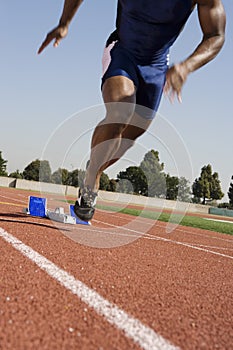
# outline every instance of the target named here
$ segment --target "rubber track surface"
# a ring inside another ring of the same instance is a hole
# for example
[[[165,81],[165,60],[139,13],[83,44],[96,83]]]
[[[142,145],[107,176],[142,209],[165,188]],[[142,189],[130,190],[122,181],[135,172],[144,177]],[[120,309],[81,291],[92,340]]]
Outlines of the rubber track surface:
[[[51,220],[30,217],[23,214],[22,209],[26,207],[29,193],[13,189],[0,188],[0,230],[11,235],[90,288],[114,305],[165,339],[168,349],[170,344],[184,350],[198,349],[232,349],[233,339],[233,236],[179,226],[169,235],[166,231],[166,223],[157,222],[152,225],[150,220],[139,218],[134,229],[131,216],[120,214],[114,214],[97,210],[91,227],[79,226],[79,237],[74,239],[73,225],[54,224]],[[0,237],[0,350],[53,349],[104,350],[113,349],[126,350],[143,348],[137,342],[128,336],[125,332],[114,325],[53,278],[3,238]],[[112,247],[122,233],[131,240],[128,244]],[[107,248],[98,248],[98,238],[103,239],[105,236]],[[85,244],[85,238],[91,235],[96,247]],[[149,228],[144,235],[138,234],[147,224]],[[160,349],[159,344],[154,344],[154,349]],[[83,238],[83,245],[78,241]]]

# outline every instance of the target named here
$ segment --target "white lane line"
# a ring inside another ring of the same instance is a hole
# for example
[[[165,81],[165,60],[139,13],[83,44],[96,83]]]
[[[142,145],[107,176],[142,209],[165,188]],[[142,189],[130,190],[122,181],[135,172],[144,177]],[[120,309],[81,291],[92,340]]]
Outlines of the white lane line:
[[[87,232],[87,231],[95,233],[102,233],[110,235],[115,235],[129,237],[129,238],[134,236],[135,240],[141,238],[145,239],[158,241],[163,240],[167,241],[169,243],[179,244],[190,247],[194,249],[197,248],[198,250],[202,250],[206,252],[206,251],[207,250],[202,248],[207,248],[209,253],[211,253],[219,255],[220,254],[221,256],[233,259],[233,256],[228,255],[209,250],[209,249],[213,249],[229,251],[233,251],[233,248],[222,247],[205,245],[203,244],[186,242],[182,242],[174,240],[167,239],[162,237],[153,235],[148,233],[141,233],[140,231],[136,231],[131,229],[125,228],[124,227],[123,230],[127,230],[131,232],[129,233],[124,233],[123,231],[117,232],[119,231],[106,231],[106,229],[102,230],[94,227],[90,228],[82,227],[78,228],[79,232],[81,230]],[[117,226],[116,227],[117,229],[121,229],[122,231],[122,228]],[[108,224],[112,226],[114,224]],[[201,249],[198,248],[200,247]]]
[[[177,233],[178,232],[181,232],[185,234],[189,234],[204,237],[214,239],[226,242],[233,243],[233,239],[227,239],[205,234],[203,233],[192,232],[192,227],[184,226],[180,225],[180,226],[176,228]],[[151,227],[151,223],[150,222],[146,222],[146,220],[152,220],[152,219],[140,217],[142,218],[136,220],[139,222],[146,224],[144,225],[150,225]],[[164,225],[160,224],[160,222],[158,221],[154,221],[156,225],[156,227],[164,228]],[[127,218],[122,215],[119,215],[119,213],[116,213],[118,218],[120,218],[123,220],[127,221]],[[103,213],[107,213],[108,217],[109,216],[115,217],[115,214],[110,214],[110,212],[105,211],[101,210]],[[198,228],[199,231],[204,230]],[[215,231],[208,231],[213,233]],[[182,227],[185,227],[185,229],[180,228]],[[99,210],[100,212],[100,209],[98,209]]]
[[[206,235],[206,234],[194,232],[190,230],[188,230],[188,226],[185,230],[180,228],[181,227],[177,227],[176,230],[185,234],[189,234],[198,236],[210,238],[210,236]],[[126,218],[118,213],[119,212],[114,213],[114,214],[108,211],[99,209],[97,210],[103,213],[106,213],[110,216],[116,217],[115,216],[116,213],[118,217],[124,220],[126,220]],[[211,236],[212,240],[213,239],[219,240],[231,243],[233,243],[233,239],[231,240],[218,237]],[[145,222],[152,219],[144,218],[143,217],[136,220],[139,222],[143,222],[146,225],[150,225],[151,227],[151,223]],[[5,196],[0,194],[0,197],[16,201],[19,201],[25,204],[25,201],[21,201],[16,199],[12,199],[11,197]],[[161,228],[164,228],[163,224],[162,226],[157,220],[156,225],[157,226]],[[113,225],[103,222],[104,223],[107,225],[109,225],[121,228],[122,227]],[[101,222],[102,221],[94,220],[93,221]],[[25,195],[19,195],[23,197]],[[149,239],[150,239],[150,237],[146,237]],[[137,233],[138,235],[138,232],[134,232]]]
[[[26,202],[26,198],[23,202],[23,200],[16,199],[8,196],[2,195],[0,193],[0,197],[1,197],[10,201],[10,202],[13,201],[23,203],[25,204]]]
[[[203,218],[206,220],[214,221],[218,222],[229,223],[233,224],[233,221],[231,220],[225,220],[210,218]]]
[[[97,233],[102,233],[112,235],[116,235],[121,236],[138,238],[152,240],[162,241],[179,245],[183,246],[215,255],[227,258],[233,259],[233,256],[221,253],[207,249],[203,249],[206,248],[231,250],[231,248],[226,248],[206,246],[201,244],[195,243],[182,242],[154,235],[131,229],[119,226],[94,219],[93,221],[106,224],[107,225],[120,230],[120,232],[114,231],[108,231],[104,228],[99,229],[94,227],[87,227],[89,228],[79,226],[78,229],[80,231],[86,231]],[[69,228],[71,233],[76,230],[76,226],[75,228],[71,227],[73,228]],[[67,227],[61,226],[57,229],[67,229]],[[32,224],[36,223],[41,224],[40,222],[34,222],[33,220]],[[10,222],[14,221],[18,222],[18,220],[9,220]],[[21,222],[24,223],[23,219]]]
[[[195,245],[195,244],[183,242],[178,241],[158,236],[145,233],[146,234],[144,234],[139,231],[123,227],[124,228],[115,225],[106,223],[106,222],[101,222],[104,223],[105,224],[119,229],[120,228],[127,231],[134,233],[139,235],[139,238],[145,238],[159,240],[166,242],[175,244],[183,246],[197,250],[216,255],[227,258],[233,259],[233,256],[228,255],[224,254],[209,250],[210,249],[205,249]],[[102,221],[94,220],[97,222],[102,223],[100,222]]]
[[[226,242],[233,243],[233,239],[227,239],[201,233],[194,232],[190,229],[192,229],[192,227],[185,226],[181,226],[181,225],[175,229],[177,232],[181,232],[185,234],[189,234],[198,236],[203,237],[214,239]],[[140,222],[144,224],[144,225],[148,225],[151,226],[151,224],[150,222],[146,222],[147,220],[151,220],[153,219],[145,218],[141,218],[136,220],[138,221],[136,222]],[[155,221],[156,227],[163,228],[164,228],[164,225],[160,224],[159,221]],[[117,213],[117,218],[119,218],[128,222],[126,217],[122,216]],[[101,222],[107,225],[113,225],[102,221],[100,221],[93,219],[93,221],[96,221]],[[106,215],[111,216],[115,218],[115,214],[108,214]],[[185,227],[185,229],[179,228],[181,227]],[[199,231],[204,230],[198,228]],[[123,227],[121,226],[117,226],[118,228]],[[209,231],[210,233],[212,232],[213,233],[215,231]],[[104,211],[104,213],[110,213],[108,212]]]
[[[68,290],[81,299],[85,303],[96,311],[96,313],[102,316],[111,324],[125,333],[125,335],[139,345],[142,349],[149,350],[178,350],[179,348],[173,345],[157,333],[152,329],[142,324],[139,320],[134,318],[118,307],[102,297],[102,296],[74,277],[62,269],[61,269],[52,262],[32,249],[32,248],[26,245],[21,241],[1,228],[0,229],[0,236],[17,250],[36,264],[51,277],[57,281]]]

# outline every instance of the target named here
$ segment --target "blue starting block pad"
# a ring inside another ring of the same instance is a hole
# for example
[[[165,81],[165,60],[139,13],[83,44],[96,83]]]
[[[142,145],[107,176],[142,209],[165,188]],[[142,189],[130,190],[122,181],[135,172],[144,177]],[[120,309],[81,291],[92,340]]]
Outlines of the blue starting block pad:
[[[31,196],[29,198],[28,209],[28,213],[32,216],[42,217],[46,217],[47,215],[47,202],[46,198],[43,198]]]
[[[68,224],[76,224],[91,225],[90,222],[84,221],[79,219],[74,212],[74,205],[70,205],[70,215],[65,214],[63,208],[56,208],[56,210],[55,211],[51,211],[47,209],[47,199],[45,198],[30,196],[28,202],[28,208],[25,209],[24,212],[30,215],[35,217],[48,218],[52,220]]]
[[[84,221],[78,218],[76,214],[74,212],[74,205],[70,205],[70,215],[76,219],[76,224],[78,224],[91,225],[91,223],[86,221]]]

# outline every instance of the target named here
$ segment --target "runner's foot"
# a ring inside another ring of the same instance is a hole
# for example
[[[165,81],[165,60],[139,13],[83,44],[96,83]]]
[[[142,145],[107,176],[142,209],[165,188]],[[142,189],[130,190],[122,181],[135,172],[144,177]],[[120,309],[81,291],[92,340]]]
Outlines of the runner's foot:
[[[94,215],[96,202],[97,197],[97,193],[92,191],[89,187],[85,187],[79,191],[79,197],[75,203],[74,210],[74,211],[78,218],[84,221],[90,221]]]

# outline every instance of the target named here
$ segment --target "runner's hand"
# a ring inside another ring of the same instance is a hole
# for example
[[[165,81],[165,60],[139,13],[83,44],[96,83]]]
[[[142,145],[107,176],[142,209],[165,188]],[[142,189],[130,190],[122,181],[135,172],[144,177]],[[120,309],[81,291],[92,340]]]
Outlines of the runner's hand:
[[[38,51],[38,55],[39,54],[54,40],[54,42],[53,46],[56,47],[57,47],[62,39],[65,38],[68,32],[68,27],[64,25],[58,25],[58,26],[48,33],[45,39],[40,47]]]
[[[168,96],[171,102],[174,102],[175,95],[176,95],[179,102],[182,102],[182,98],[181,94],[182,88],[187,78],[188,74],[188,70],[185,64],[180,63],[175,65],[168,69],[166,77],[166,82],[164,88],[164,92],[166,96]]]

